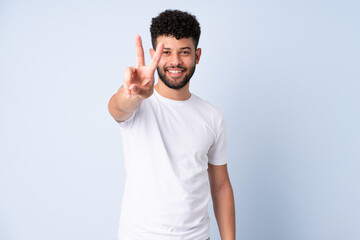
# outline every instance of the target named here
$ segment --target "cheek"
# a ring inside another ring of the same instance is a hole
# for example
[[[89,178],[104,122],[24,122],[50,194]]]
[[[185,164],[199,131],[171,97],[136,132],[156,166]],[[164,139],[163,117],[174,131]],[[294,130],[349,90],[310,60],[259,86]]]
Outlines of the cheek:
[[[165,66],[167,61],[166,58],[167,57],[162,56],[160,59],[159,64],[158,62],[158,66],[163,67]]]
[[[189,65],[192,66],[196,65],[197,63],[196,57],[195,57],[191,59],[189,59]]]
[[[164,64],[161,60],[160,62],[159,62],[157,67],[161,69],[163,69],[165,65]]]
[[[198,56],[194,55],[189,58],[189,63],[190,61],[192,65],[196,64],[198,61],[197,62],[197,57]]]

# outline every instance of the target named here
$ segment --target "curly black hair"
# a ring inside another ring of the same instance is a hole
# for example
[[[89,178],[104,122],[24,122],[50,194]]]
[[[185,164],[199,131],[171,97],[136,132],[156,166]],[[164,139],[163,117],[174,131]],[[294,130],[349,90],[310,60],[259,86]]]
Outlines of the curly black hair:
[[[200,25],[195,16],[190,14],[190,13],[177,10],[167,10],[159,14],[159,16],[152,18],[152,22],[150,28],[152,44],[154,49],[156,48],[157,40],[158,36],[170,36],[174,37],[178,40],[182,38],[192,38],[194,41],[195,48],[197,48],[201,32]]]

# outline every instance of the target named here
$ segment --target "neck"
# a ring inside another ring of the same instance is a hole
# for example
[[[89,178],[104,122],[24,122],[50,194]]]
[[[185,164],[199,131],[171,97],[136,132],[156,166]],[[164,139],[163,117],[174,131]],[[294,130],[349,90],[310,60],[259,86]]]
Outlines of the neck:
[[[154,87],[157,92],[162,96],[173,100],[183,101],[188,100],[191,96],[191,94],[189,90],[189,81],[183,88],[179,89],[173,89],[168,87],[159,79],[157,84]]]

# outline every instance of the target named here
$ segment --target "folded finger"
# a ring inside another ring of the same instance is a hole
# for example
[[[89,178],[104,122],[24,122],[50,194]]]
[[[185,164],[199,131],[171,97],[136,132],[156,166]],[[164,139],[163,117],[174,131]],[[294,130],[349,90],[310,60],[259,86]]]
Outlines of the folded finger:
[[[137,69],[133,67],[129,67],[125,69],[124,78],[124,84],[128,84],[131,83],[136,70]]]

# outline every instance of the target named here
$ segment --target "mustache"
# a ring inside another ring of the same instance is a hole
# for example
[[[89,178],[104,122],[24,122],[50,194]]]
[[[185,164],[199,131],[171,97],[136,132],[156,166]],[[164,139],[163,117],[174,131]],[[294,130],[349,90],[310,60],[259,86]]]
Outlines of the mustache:
[[[165,67],[164,68],[165,71],[169,69],[170,68],[176,68],[184,70],[187,70],[187,68],[180,65],[175,66],[173,65]]]

